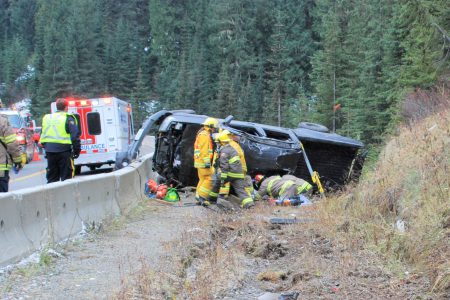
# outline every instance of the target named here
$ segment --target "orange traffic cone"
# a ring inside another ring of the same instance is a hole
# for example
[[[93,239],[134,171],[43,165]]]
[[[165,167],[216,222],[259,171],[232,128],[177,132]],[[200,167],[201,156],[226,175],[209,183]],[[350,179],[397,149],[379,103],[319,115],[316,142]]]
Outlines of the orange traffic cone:
[[[37,150],[36,152],[36,147],[34,147],[34,151],[32,161],[41,161],[40,157],[39,156]]]

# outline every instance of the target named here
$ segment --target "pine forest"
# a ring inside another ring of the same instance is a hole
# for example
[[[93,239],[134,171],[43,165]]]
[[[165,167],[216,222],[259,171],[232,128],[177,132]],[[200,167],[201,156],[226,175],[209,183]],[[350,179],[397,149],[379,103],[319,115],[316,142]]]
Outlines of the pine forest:
[[[0,0],[0,97],[4,103],[12,103],[28,97],[32,102],[32,112],[38,118],[50,111],[50,103],[61,96],[94,97],[110,95],[132,102],[134,109],[135,124],[140,124],[150,114],[160,109],[193,109],[198,113],[220,117],[232,115],[237,119],[294,128],[301,121],[320,123],[337,132],[373,144],[379,143],[400,117],[399,106],[406,93],[420,89],[429,89],[450,75],[450,4],[448,0],[150,0]]]

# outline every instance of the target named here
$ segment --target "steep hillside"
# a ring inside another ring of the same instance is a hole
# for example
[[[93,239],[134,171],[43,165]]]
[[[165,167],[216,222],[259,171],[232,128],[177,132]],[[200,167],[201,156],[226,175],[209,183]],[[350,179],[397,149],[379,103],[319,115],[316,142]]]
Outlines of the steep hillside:
[[[420,121],[400,128],[397,136],[391,139],[383,150],[375,167],[358,186],[340,197],[321,203],[325,219],[329,219],[333,225],[340,223],[346,227],[346,239],[361,247],[372,250],[381,255],[391,268],[403,264],[409,265],[415,273],[424,272],[431,280],[430,290],[450,293],[450,195],[449,191],[450,173],[450,111],[445,109]]]
[[[417,113],[388,140],[376,163],[369,166],[359,184],[335,195],[328,195],[326,199],[315,199],[314,205],[303,207],[276,207],[259,202],[254,210],[224,215],[205,208],[205,218],[188,229],[179,240],[167,246],[168,255],[165,271],[157,273],[149,268],[143,268],[117,295],[118,300],[133,297],[152,299],[274,299],[284,294],[286,299],[337,299],[448,299],[450,295],[450,216],[449,173],[450,113],[447,96],[426,108],[426,112]],[[297,223],[286,225],[271,224],[270,218],[295,219]],[[404,105],[413,103],[420,93],[416,92],[409,97]]]

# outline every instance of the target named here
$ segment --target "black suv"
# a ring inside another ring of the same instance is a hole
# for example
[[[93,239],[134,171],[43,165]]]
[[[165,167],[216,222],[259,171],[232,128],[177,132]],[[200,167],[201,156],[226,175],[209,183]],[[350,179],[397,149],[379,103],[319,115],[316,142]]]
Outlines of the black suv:
[[[312,123],[300,123],[299,128],[291,129],[248,122],[236,121],[229,117],[224,120],[219,119],[222,128],[230,131],[239,137],[239,142],[244,151],[248,168],[248,174],[253,176],[259,173],[267,175],[280,174],[291,174],[311,182],[311,177],[302,152],[301,141],[313,170],[319,173],[322,183],[326,188],[334,188],[342,186],[352,179],[358,178],[362,167],[361,150],[364,146],[361,142],[329,132],[326,127]],[[184,186],[195,186],[198,180],[197,172],[193,165],[193,151],[196,135],[202,124],[208,116],[195,114],[192,110],[180,110],[178,111],[161,111],[151,116],[139,131],[133,144],[125,157],[116,161],[128,161],[135,157],[143,137],[153,126],[157,126],[155,134],[155,149],[153,157],[153,169],[167,181],[177,183]]]

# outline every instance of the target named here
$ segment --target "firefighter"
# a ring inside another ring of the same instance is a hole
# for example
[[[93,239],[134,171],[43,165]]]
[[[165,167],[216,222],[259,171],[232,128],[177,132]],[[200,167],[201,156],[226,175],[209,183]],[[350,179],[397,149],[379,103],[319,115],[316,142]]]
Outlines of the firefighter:
[[[251,177],[247,176],[247,166],[244,152],[242,148],[238,142],[239,140],[239,136],[233,134],[227,130],[223,130],[222,133],[227,135],[231,138],[229,143],[237,152],[239,156],[241,162],[242,168],[243,173],[245,178],[246,186],[245,188],[248,193],[253,194],[253,188],[252,184]],[[220,195],[225,198],[229,195],[230,189],[230,184],[231,183],[227,182],[224,187],[221,188],[219,192]]]
[[[304,180],[291,175],[285,175],[281,177],[277,175],[266,178],[264,175],[260,174],[256,175],[254,180],[257,191],[254,197],[258,200],[260,200],[265,196],[276,199],[280,201],[288,200],[289,199],[292,205],[297,205],[301,204],[300,196],[305,197],[310,196],[312,192],[312,185]]]
[[[219,161],[221,185],[221,189],[224,189],[225,184],[229,182],[233,189],[236,194],[241,201],[241,208],[249,208],[255,205],[252,196],[246,189],[245,177],[243,171],[241,160],[239,154],[230,144],[231,140],[228,132],[224,131],[219,134],[217,138],[221,146],[219,150]],[[223,197],[220,194],[219,197]]]
[[[194,167],[197,168],[199,180],[196,191],[196,199],[198,205],[206,206],[210,205],[211,199],[217,199],[217,194],[212,190],[213,162],[213,157],[215,149],[215,145],[213,141],[212,134],[218,130],[219,126],[218,120],[214,118],[209,117],[202,123],[203,127],[198,131],[194,145]]]
[[[74,177],[74,159],[79,157],[81,149],[80,134],[77,124],[76,118],[72,115],[67,113],[68,107],[68,101],[65,99],[57,99],[56,104],[57,112],[45,115],[42,122],[42,131],[40,141],[45,150],[47,161],[47,183],[56,182],[60,180],[63,181]]]
[[[19,143],[18,143],[16,134],[10,125],[6,116],[4,115],[0,115],[0,179],[0,192],[8,192],[9,186],[9,172],[13,165],[16,171],[20,170],[22,167],[22,158]]]

